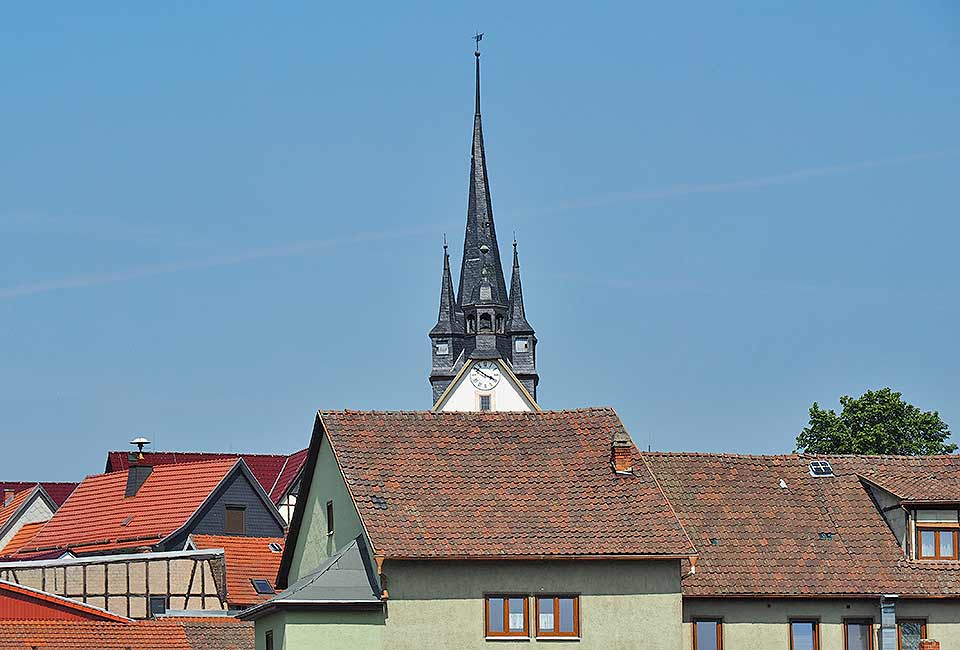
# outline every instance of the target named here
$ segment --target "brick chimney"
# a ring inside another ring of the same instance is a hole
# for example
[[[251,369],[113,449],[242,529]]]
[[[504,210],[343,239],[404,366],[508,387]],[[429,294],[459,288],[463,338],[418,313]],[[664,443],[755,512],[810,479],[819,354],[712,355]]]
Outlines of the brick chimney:
[[[628,434],[624,430],[619,430],[614,433],[611,445],[611,459],[612,465],[616,473],[621,474],[628,474],[632,473],[632,442]]]
[[[919,650],[940,650],[940,644],[938,641],[925,639],[919,642]]]

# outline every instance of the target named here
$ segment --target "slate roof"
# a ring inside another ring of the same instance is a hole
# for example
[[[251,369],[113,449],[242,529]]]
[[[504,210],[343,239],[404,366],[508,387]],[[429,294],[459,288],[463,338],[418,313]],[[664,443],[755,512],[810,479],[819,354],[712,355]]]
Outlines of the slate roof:
[[[487,412],[384,412],[322,411],[317,416],[331,444],[376,554],[392,557],[419,558],[575,556],[686,556],[695,551],[653,478],[634,449],[636,471],[629,476],[616,475],[610,464],[612,435],[624,427],[611,408],[525,413]],[[316,429],[312,448],[319,443]]]
[[[297,478],[299,470],[305,461],[307,450],[302,450],[289,455],[277,454],[249,454],[190,452],[144,452],[144,463],[154,466],[222,460],[234,460],[243,458],[251,472],[276,504],[282,499],[290,485]],[[130,467],[129,452],[123,451],[109,451],[107,458],[105,472],[124,472]]]
[[[89,650],[93,648],[100,650],[193,650],[187,640],[183,627],[156,621],[143,621],[130,623],[81,621],[0,621],[0,650],[23,650],[31,648],[65,650]]]
[[[257,593],[252,584],[251,579],[264,579],[272,586],[278,571],[282,554],[284,538],[247,537],[203,535],[196,534],[191,536],[196,549],[224,549],[226,562],[227,600],[231,605],[245,607],[269,599],[271,595],[262,595]],[[268,548],[271,543],[280,545],[281,551],[276,553]]]
[[[245,619],[255,619],[276,608],[307,603],[314,605],[358,605],[381,606],[382,602],[373,567],[369,563],[366,547],[361,536],[351,542],[327,559],[318,567],[269,600],[240,613],[239,617]]]
[[[73,482],[39,482],[54,503],[59,507],[66,500],[79,483]],[[7,481],[6,482],[0,481],[0,494],[4,490],[12,490],[15,492],[19,492],[30,489],[39,483],[37,482]]]
[[[244,462],[233,458],[215,461],[156,466],[135,496],[124,498],[128,473],[118,472],[88,476],[34,538],[30,546],[21,552],[66,548],[84,554],[155,545],[184,525],[234,467]],[[123,524],[127,517],[133,517],[127,524]]]
[[[666,494],[698,550],[696,573],[682,579],[685,597],[748,596],[877,596],[888,593],[920,597],[960,596],[960,571],[955,563],[909,561],[858,475],[869,467],[889,477],[890,467],[911,465],[903,459],[886,462],[866,457],[749,456],[728,454],[644,453],[643,457]],[[829,459],[836,476],[819,478],[811,477],[808,468],[810,460]],[[820,533],[832,534],[823,540]]]
[[[0,551],[0,557],[12,554],[19,550],[28,546],[37,533],[43,526],[46,522],[25,523]]]

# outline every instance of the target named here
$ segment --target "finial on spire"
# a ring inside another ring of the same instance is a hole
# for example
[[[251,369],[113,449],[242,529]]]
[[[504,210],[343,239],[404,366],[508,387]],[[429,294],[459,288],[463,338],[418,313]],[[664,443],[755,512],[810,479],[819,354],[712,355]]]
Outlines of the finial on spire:
[[[447,233],[443,233],[443,246],[445,254],[447,253],[448,245],[446,234]]]
[[[478,32],[473,37],[476,43],[476,49],[474,53],[476,58],[476,100],[475,111],[476,115],[480,115],[480,51],[479,49],[483,34]]]

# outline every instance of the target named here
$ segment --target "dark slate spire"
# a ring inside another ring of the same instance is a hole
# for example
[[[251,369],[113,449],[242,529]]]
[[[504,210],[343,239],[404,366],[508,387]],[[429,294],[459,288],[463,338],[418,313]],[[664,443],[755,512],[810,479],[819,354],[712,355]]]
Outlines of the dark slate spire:
[[[430,332],[430,336],[448,334],[463,334],[464,330],[463,320],[458,308],[454,293],[449,261],[449,255],[446,241],[444,241],[444,258],[439,311],[437,323]]]
[[[513,246],[513,261],[511,285],[509,299],[509,307],[508,318],[506,324],[506,329],[507,333],[534,333],[533,329],[526,319],[523,299],[519,264],[516,239],[514,239]]]
[[[458,289],[458,304],[462,307],[471,304],[482,277],[481,266],[485,266],[492,290],[491,302],[506,306],[507,294],[495,230],[484,148],[480,107],[480,53],[476,50],[476,98],[470,176],[468,210],[460,279]],[[489,254],[485,256],[477,255],[483,245],[488,246]]]

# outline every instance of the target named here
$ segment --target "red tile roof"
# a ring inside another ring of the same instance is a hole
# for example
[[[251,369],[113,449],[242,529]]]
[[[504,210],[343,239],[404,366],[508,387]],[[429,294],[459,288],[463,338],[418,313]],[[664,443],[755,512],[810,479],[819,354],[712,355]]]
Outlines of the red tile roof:
[[[699,552],[695,574],[683,578],[683,594],[688,597],[739,596],[810,596],[841,595],[875,596],[896,592],[903,597],[960,596],[960,574],[955,563],[919,562],[908,560],[858,475],[867,468],[887,472],[890,466],[865,457],[827,457],[836,476],[817,478],[810,476],[808,462],[822,457],[673,453],[643,453],[643,457],[664,490]],[[824,540],[819,533],[833,534]]]
[[[176,650],[192,650],[183,627],[166,622],[150,620],[130,623],[73,621],[0,621],[0,650],[28,650],[34,647],[44,650]]]
[[[118,472],[88,476],[34,538],[30,548],[24,548],[22,552],[52,548],[70,548],[76,553],[86,554],[103,551],[154,545],[184,525],[239,461],[234,458],[218,461],[156,466],[135,496],[124,497],[128,473]],[[122,524],[130,516],[127,526]]]
[[[279,504],[287,492],[290,487],[299,476],[306,462],[309,450],[307,448],[290,455],[287,460],[272,486],[265,485],[265,490],[268,490],[271,498],[275,504]]]
[[[297,472],[303,463],[303,459],[298,462],[294,459],[302,457],[305,461],[306,450],[289,455],[188,452],[144,452],[144,462],[154,466],[222,460],[235,460],[242,457],[253,474],[274,502],[278,504],[285,494],[286,490],[297,476]],[[106,473],[126,471],[130,467],[129,452],[121,451],[112,451],[107,454]]]
[[[227,616],[207,616],[205,617],[166,617],[162,619],[163,623],[182,627],[192,650],[255,650],[254,623]]]
[[[258,594],[251,583],[252,579],[265,579],[273,586],[282,555],[283,538],[244,537],[230,536],[192,535],[191,537],[197,549],[224,549],[226,558],[227,600],[233,606],[246,607],[270,598],[272,596]],[[282,552],[274,552],[269,549],[271,543],[278,544]]]
[[[57,506],[61,505],[79,484],[74,482],[39,482]],[[0,494],[4,490],[10,489],[18,492],[30,489],[39,483],[35,482],[4,482],[0,481]]]
[[[47,522],[37,522],[33,523],[24,524],[0,551],[0,557],[11,554],[28,545],[39,530]]]
[[[947,502],[960,503],[960,456],[956,455],[922,456],[875,456],[839,457],[849,468],[858,467],[861,476],[900,498],[907,501]]]
[[[19,620],[39,620],[74,621],[85,620],[123,622],[130,622],[130,619],[111,613],[105,610],[59,596],[6,581],[0,581],[0,621]]]
[[[2,504],[0,508],[0,528],[4,527],[33,493],[33,488],[35,485],[28,489],[15,493],[9,501]]]
[[[618,476],[610,466],[612,434],[625,430],[612,408],[526,413],[363,412],[345,411],[318,413],[377,555],[415,558],[577,556],[677,556],[695,552],[657,485],[633,448],[635,474]],[[319,441],[316,429],[310,454]]]

